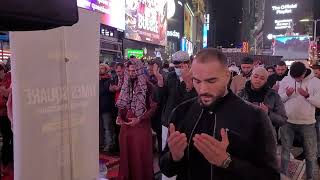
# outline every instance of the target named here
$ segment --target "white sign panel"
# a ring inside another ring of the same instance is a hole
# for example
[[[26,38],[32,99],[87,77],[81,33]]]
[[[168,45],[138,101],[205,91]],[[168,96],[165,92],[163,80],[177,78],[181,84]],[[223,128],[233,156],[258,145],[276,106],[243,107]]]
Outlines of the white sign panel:
[[[98,132],[98,83],[99,41],[100,15],[79,8],[79,22],[73,26],[44,31],[28,32],[15,32],[10,34],[13,68],[13,96],[14,135],[15,180],[92,180],[97,178],[99,173]]]

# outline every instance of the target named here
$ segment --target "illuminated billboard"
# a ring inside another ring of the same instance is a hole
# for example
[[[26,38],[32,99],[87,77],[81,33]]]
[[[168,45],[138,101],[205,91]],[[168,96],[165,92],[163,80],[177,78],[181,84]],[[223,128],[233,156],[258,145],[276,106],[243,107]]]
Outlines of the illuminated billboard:
[[[274,46],[274,55],[279,56],[283,56],[283,59],[288,60],[301,60],[308,59],[309,57],[309,51],[310,41],[309,36],[284,36],[282,37],[278,37],[275,39]]]
[[[308,31],[307,26],[310,25],[299,21],[313,16],[313,13],[312,9],[314,9],[313,4],[313,0],[269,0],[265,1],[264,20],[263,29],[264,43],[264,48],[269,49],[272,44],[272,39],[278,36],[291,35],[299,35],[306,34]]]
[[[78,7],[84,8],[89,10],[98,12],[102,13],[101,22],[103,24],[119,29],[124,30],[125,28],[125,0],[77,0]]]
[[[126,21],[125,26],[125,34],[126,38],[138,41],[160,45],[165,46],[167,43],[167,19],[166,15],[167,11],[166,1],[162,0],[143,0],[145,1],[137,0],[126,0],[125,7],[125,17]]]
[[[187,3],[184,8],[184,36],[190,41],[194,40],[192,39],[193,25],[193,15],[194,15],[191,9]]]

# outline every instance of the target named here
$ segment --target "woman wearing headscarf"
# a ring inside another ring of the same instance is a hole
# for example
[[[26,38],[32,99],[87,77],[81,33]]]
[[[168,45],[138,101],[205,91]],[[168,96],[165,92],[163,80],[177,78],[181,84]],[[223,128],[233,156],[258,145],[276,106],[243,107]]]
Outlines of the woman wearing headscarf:
[[[117,104],[119,111],[117,120],[117,124],[121,126],[119,142],[120,140],[120,170],[118,179],[125,180],[153,180],[153,152],[152,143],[151,122],[151,118],[156,111],[157,105],[153,99],[152,94],[152,85],[148,82],[144,72],[144,67],[142,62],[136,59],[132,59],[127,62],[125,72],[123,84]]]

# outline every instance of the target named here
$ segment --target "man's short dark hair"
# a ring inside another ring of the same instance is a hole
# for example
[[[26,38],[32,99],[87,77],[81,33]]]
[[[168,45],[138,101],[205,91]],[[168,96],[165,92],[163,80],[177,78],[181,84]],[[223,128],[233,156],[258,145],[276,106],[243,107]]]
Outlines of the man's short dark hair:
[[[241,61],[241,64],[253,64],[253,62],[254,62],[252,58],[248,57],[244,57]]]
[[[301,62],[295,62],[291,65],[290,69],[290,73],[291,77],[295,78],[299,78],[300,77],[305,73],[307,69],[305,65],[306,64],[304,64]]]
[[[120,68],[124,68],[125,67],[123,63],[116,63],[115,68],[122,67]]]
[[[136,58],[136,56],[132,55],[131,54],[130,59]]]
[[[275,70],[273,66],[270,66],[265,69],[267,70],[272,69],[274,71]]]
[[[286,63],[283,61],[279,61],[277,64],[277,66],[286,66]]]
[[[223,52],[217,49],[213,48],[208,48],[200,51],[195,57],[196,62],[202,63],[206,63],[211,62],[215,60],[216,60],[222,64],[223,65],[227,67],[227,59]]]

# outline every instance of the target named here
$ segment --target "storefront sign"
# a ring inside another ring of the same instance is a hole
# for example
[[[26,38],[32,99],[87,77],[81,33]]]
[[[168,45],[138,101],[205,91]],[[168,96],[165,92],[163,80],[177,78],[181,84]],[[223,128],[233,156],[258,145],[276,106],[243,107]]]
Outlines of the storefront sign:
[[[167,31],[167,36],[170,37],[175,37],[179,39],[180,39],[180,33],[175,30],[171,31]]]
[[[139,59],[141,59],[144,55],[144,50],[140,49],[126,49],[126,52],[127,58],[130,58],[130,56],[134,56]]]
[[[184,8],[184,35],[188,40],[192,41],[193,24],[193,13],[191,9],[187,3]]]
[[[116,28],[123,30],[125,29],[125,0],[77,0],[78,7],[84,8],[92,11],[96,11],[101,13],[103,14],[101,18],[101,23]]]
[[[126,11],[125,15],[126,19],[126,30],[125,34],[126,38],[138,41],[141,41],[154,44],[165,46],[167,42],[167,19],[166,15],[167,11],[166,6],[166,1],[162,0],[126,0]]]

